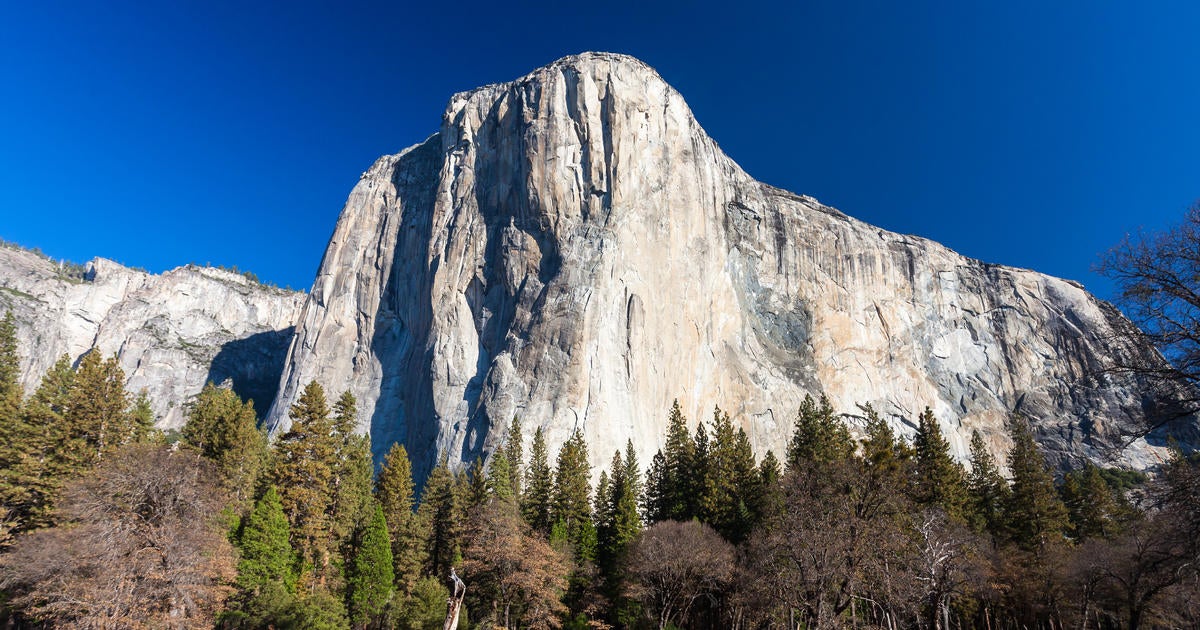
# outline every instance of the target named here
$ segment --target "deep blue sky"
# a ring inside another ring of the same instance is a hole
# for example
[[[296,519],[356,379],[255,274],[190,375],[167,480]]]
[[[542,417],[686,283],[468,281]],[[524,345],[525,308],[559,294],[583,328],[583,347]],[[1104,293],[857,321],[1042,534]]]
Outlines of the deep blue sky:
[[[98,254],[156,272],[189,262],[235,265],[281,285],[308,288],[342,203],[361,172],[379,155],[395,152],[435,132],[451,93],[514,78],[564,55],[586,50],[620,51],[645,59],[683,94],[708,132],[754,177],[808,195],[882,227],[939,240],[967,255],[1080,280],[1105,297],[1110,288],[1088,271],[1099,253],[1139,226],[1160,227],[1176,221],[1200,192],[1200,2],[1095,2],[677,2],[426,3],[428,7],[357,3],[139,2],[10,2],[0,8],[0,237],[80,262]]]

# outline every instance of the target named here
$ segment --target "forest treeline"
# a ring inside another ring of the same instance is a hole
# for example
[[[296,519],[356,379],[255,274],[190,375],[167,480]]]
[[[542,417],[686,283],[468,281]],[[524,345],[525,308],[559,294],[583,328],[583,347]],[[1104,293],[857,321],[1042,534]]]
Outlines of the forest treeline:
[[[1194,627],[1200,624],[1200,491],[1197,461],[1178,451],[1155,478],[1088,465],[1055,479],[1024,420],[1013,418],[1004,463],[995,460],[978,433],[971,440],[969,467],[955,461],[931,411],[921,414],[913,439],[902,438],[868,405],[854,411],[865,423],[856,440],[826,398],[802,402],[785,454],[755,453],[745,432],[717,407],[711,418],[692,423],[673,405],[663,448],[644,466],[630,443],[594,478],[587,443],[576,431],[553,457],[540,427],[529,435],[516,417],[490,459],[453,472],[444,455],[418,492],[405,446],[395,443],[376,470],[368,435],[356,435],[357,403],[347,392],[330,403],[321,385],[310,382],[290,412],[291,428],[272,442],[257,425],[253,404],[210,384],[187,407],[187,423],[176,437],[156,432],[146,397],[129,395],[117,360],[90,351],[75,366],[64,356],[26,399],[19,385],[12,315],[0,320],[0,547],[0,588],[9,627],[148,628],[443,628],[451,567],[467,584],[460,628],[1091,628]]]

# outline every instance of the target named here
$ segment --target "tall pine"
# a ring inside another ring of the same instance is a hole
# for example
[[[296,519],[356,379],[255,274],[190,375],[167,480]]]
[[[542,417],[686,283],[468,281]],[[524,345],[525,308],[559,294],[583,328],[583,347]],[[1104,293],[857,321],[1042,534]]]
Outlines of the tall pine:
[[[543,431],[539,426],[535,431],[532,443],[529,464],[525,474],[524,484],[525,490],[521,500],[521,511],[527,523],[536,531],[548,538],[553,524],[552,518],[553,480],[552,471],[548,461],[548,454]]]
[[[577,428],[562,447],[558,455],[554,482],[553,521],[563,526],[567,540],[573,547],[577,559],[590,560],[594,558],[595,546],[595,530],[592,521],[589,455],[586,442],[581,432]]]
[[[1042,454],[1035,442],[1027,423],[1021,418],[1015,418],[1009,423],[1013,445],[1008,457],[1008,463],[1012,480],[1004,511],[1004,518],[1009,538],[1022,548],[1029,550],[1039,549],[1054,540],[1060,539],[1067,525],[1068,518],[1067,511],[1054,487],[1053,478]]]
[[[394,592],[394,580],[393,561],[386,520],[381,506],[373,501],[369,509],[370,517],[358,526],[354,537],[353,554],[348,560],[346,572],[346,588],[347,610],[353,628],[380,628],[384,611]]]
[[[205,386],[187,412],[187,422],[181,432],[184,441],[215,462],[226,486],[232,491],[235,501],[239,503],[249,501],[266,464],[267,442],[265,433],[259,429],[252,402],[244,402],[230,389],[216,387],[210,383]]]
[[[918,425],[913,444],[915,469],[911,490],[912,498],[917,505],[928,507],[939,507],[951,519],[961,522],[967,522],[969,498],[963,468],[950,455],[949,444],[941,432],[939,424],[931,409],[927,407],[918,419]]]
[[[314,381],[306,386],[297,402],[289,409],[292,422],[289,430],[279,438],[276,444],[272,479],[280,494],[281,503],[291,525],[294,546],[311,568],[317,582],[323,584],[331,571],[330,548],[332,544],[335,471],[337,465],[338,441],[323,388]]]
[[[810,462],[817,465],[849,459],[855,452],[854,442],[844,424],[838,419],[828,398],[823,394],[818,404],[810,395],[806,395],[798,411],[791,439],[788,445],[786,456],[787,469],[792,470],[805,463]]]
[[[522,495],[522,482],[523,478],[522,471],[524,466],[522,425],[519,417],[515,414],[505,436],[503,451],[509,465],[509,485],[514,498],[519,501]]]
[[[392,548],[395,581],[398,590],[405,595],[411,594],[416,586],[426,559],[426,548],[427,530],[415,511],[415,499],[411,463],[405,448],[400,442],[393,444],[385,457],[376,482],[376,495],[388,525]]]
[[[1003,512],[1009,488],[996,462],[979,432],[974,429],[969,446],[969,457],[971,469],[967,477],[972,519],[971,523],[976,531],[985,531],[994,536],[1000,533],[1003,525]]]

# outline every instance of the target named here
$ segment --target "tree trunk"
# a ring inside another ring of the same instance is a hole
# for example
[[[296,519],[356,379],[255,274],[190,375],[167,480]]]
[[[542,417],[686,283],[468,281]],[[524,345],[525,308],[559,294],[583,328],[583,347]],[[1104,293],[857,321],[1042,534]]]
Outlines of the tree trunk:
[[[464,583],[456,579],[454,582],[453,591],[448,600],[448,612],[444,623],[443,630],[457,630],[461,607],[465,593],[466,588]]]

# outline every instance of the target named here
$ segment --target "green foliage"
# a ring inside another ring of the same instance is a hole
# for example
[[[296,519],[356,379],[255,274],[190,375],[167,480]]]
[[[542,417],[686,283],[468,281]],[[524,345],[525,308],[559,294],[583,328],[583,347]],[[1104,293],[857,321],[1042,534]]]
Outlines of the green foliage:
[[[405,447],[398,442],[393,444],[385,457],[376,482],[376,495],[388,524],[392,548],[395,581],[397,589],[403,594],[412,593],[417,584],[421,570],[426,560],[426,547],[427,529],[414,511],[415,503],[411,464]]]
[[[741,428],[735,432],[729,415],[715,407],[713,419],[713,438],[710,446],[697,441],[696,452],[707,451],[706,473],[702,479],[702,485],[695,490],[698,505],[697,514],[701,521],[710,525],[726,539],[736,544],[742,541],[749,535],[754,519],[752,506],[757,503],[758,481],[753,452],[746,434]]]
[[[828,398],[822,394],[819,404],[813,400],[811,396],[806,395],[800,406],[794,426],[794,431],[787,450],[787,469],[792,470],[803,462],[823,463],[846,460],[854,455],[855,449],[854,443],[843,423],[838,419]]]
[[[673,403],[668,418],[666,441],[661,453],[661,463],[658,456],[653,459],[646,490],[646,506],[647,520],[651,522],[666,520],[690,520],[695,514],[694,510],[695,498],[692,492],[697,478],[703,479],[703,471],[696,461],[695,444],[687,428],[687,422],[677,398]]]
[[[525,491],[521,498],[521,511],[525,519],[534,530],[548,537],[552,525],[551,512],[553,493],[553,483],[552,472],[548,462],[548,455],[543,431],[539,426],[535,431],[532,445],[529,465],[525,473],[524,485]]]
[[[244,402],[232,390],[218,387],[208,383],[187,411],[187,422],[181,432],[184,442],[192,446],[216,464],[225,484],[232,490],[235,500],[240,504],[250,500],[267,461],[267,442],[265,433],[257,428],[255,411],[252,402]]]
[[[522,469],[524,465],[523,454],[523,439],[521,422],[519,416],[514,416],[504,439],[503,452],[509,465],[509,485],[514,499],[519,501],[522,495]]]
[[[967,522],[969,498],[963,468],[950,455],[948,442],[941,432],[938,421],[930,408],[926,408],[919,417],[917,430],[914,440],[914,476],[911,488],[911,496],[916,505],[941,508],[949,518],[959,522]]]
[[[1042,454],[1034,441],[1028,425],[1020,418],[1014,418],[1010,425],[1010,429],[1013,446],[1008,457],[1008,464],[1012,478],[1011,491],[1006,501],[1005,510],[1006,533],[1010,539],[1023,549],[1032,550],[1040,548],[1051,542],[1060,540],[1068,522],[1067,511],[1055,489],[1052,476]]]
[[[1136,511],[1116,489],[1109,485],[1100,467],[1088,462],[1083,468],[1069,472],[1064,477],[1060,493],[1068,512],[1069,532],[1072,538],[1079,540],[1111,538],[1123,532]]]
[[[504,449],[500,450],[493,455],[488,467],[488,471],[486,476],[488,493],[491,499],[516,506],[517,498],[512,486],[513,479],[512,466]]]
[[[242,590],[257,595],[265,590],[274,593],[268,586],[274,585],[289,593],[294,592],[296,584],[296,556],[290,544],[290,527],[275,487],[270,485],[261,498],[255,502],[253,509],[243,522],[238,541],[241,558],[238,564],[237,586]]]
[[[558,455],[554,484],[553,517],[555,521],[563,523],[566,529],[568,541],[574,546],[577,560],[589,560],[594,558],[595,532],[591,519],[590,484],[590,466],[587,445],[581,432],[577,428],[564,444]]]
[[[16,334],[15,319],[10,311],[0,321],[0,444],[0,448],[8,448],[21,432],[19,414],[23,393],[18,379],[20,371]],[[0,466],[7,466],[10,462],[10,456],[0,451]]]
[[[440,580],[431,576],[423,576],[415,583],[412,593],[401,602],[395,603],[389,611],[389,620],[392,626],[398,630],[441,630],[446,616],[446,603],[450,593]],[[460,616],[460,627],[464,627],[462,620],[465,616]]]
[[[114,356],[104,360],[98,350],[93,349],[82,358],[75,373],[62,418],[67,436],[64,453],[67,464],[78,472],[91,467],[120,446],[135,442],[139,432],[129,413],[130,401],[124,387],[125,375]]]
[[[971,510],[971,524],[976,531],[985,531],[995,536],[1001,532],[1003,525],[1004,507],[1008,499],[1008,486],[991,454],[978,431],[973,431],[969,449],[971,468],[967,481]]]
[[[462,481],[450,472],[447,458],[444,453],[438,464],[431,472],[425,483],[417,515],[423,523],[427,523],[429,536],[426,543],[426,558],[425,573],[431,575],[449,575],[450,569],[461,556],[462,540],[466,509],[466,490]]]
[[[292,422],[290,429],[276,441],[272,480],[279,491],[281,502],[292,528],[293,545],[307,564],[314,570],[319,582],[331,571],[329,550],[332,542],[335,469],[340,438],[336,436],[323,388],[315,382],[310,382],[290,411]]]
[[[374,470],[369,434],[356,434],[357,422],[357,409],[355,397],[348,391],[343,393],[335,405],[333,418],[336,453],[333,468],[333,497],[332,510],[334,550],[345,546],[355,530],[363,525],[370,519]]]
[[[347,604],[350,620],[354,627],[374,627],[383,615],[386,606],[392,597],[394,581],[393,559],[386,520],[381,506],[376,502],[369,522],[357,531],[353,557],[348,564],[346,580],[347,586]]]

